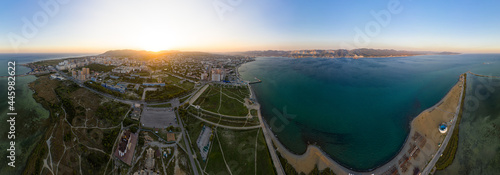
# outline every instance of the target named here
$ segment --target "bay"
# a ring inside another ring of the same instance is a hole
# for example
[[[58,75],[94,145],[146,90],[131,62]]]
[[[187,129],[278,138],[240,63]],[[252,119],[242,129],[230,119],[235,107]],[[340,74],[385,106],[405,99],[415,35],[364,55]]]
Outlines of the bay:
[[[256,61],[244,64],[238,69],[242,78],[248,80],[261,79],[262,83],[252,85],[262,109],[262,114],[280,141],[290,150],[298,154],[304,153],[308,144],[313,144],[317,145],[336,161],[345,166],[354,170],[367,171],[382,165],[398,153],[408,134],[410,121],[421,112],[437,103],[451,88],[457,81],[460,74],[470,71],[478,74],[491,75],[500,75],[500,54],[463,54],[461,55],[432,55],[408,57],[370,58],[357,59],[343,58],[330,59],[324,58],[303,58],[299,59],[270,57],[257,58]]]

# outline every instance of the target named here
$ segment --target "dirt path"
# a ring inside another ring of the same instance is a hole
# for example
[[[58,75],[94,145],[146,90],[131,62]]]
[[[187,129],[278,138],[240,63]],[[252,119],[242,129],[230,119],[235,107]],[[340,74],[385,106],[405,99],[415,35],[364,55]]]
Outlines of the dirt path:
[[[221,146],[221,145],[218,134],[217,135],[217,131],[215,131],[215,133],[217,138],[218,144],[219,142],[219,147],[221,151],[224,162],[228,171],[230,175],[232,175],[232,173],[229,166],[228,166],[227,162],[225,158],[224,152]]]
[[[260,131],[260,129],[259,129],[256,136],[255,145],[255,163],[254,161],[255,167],[255,175],[257,175],[257,156],[258,142],[258,138]]]

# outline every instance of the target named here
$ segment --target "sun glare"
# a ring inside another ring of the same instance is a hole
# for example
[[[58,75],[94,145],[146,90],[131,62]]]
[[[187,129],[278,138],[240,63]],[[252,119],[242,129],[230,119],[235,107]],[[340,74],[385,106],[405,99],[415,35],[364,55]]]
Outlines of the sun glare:
[[[159,51],[172,49],[172,45],[170,43],[171,41],[160,38],[144,38],[145,41],[142,44],[142,49],[149,51],[157,52]]]
[[[150,29],[143,31],[143,35],[141,35],[140,42],[141,47],[145,50],[150,51],[156,52],[164,50],[171,50],[175,43],[176,38],[172,36],[171,32],[167,30],[161,30],[161,28],[156,28],[154,29]]]

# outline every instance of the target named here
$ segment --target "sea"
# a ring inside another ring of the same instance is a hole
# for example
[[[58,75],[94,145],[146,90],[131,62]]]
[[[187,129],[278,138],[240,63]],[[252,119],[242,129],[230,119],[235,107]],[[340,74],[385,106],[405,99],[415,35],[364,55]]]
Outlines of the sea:
[[[360,171],[370,171],[388,162],[399,152],[409,133],[411,120],[424,110],[439,102],[454,85],[461,74],[470,71],[477,74],[500,76],[500,54],[462,54],[458,55],[432,55],[405,57],[371,58],[354,59],[348,58],[300,58],[262,57],[240,66],[239,71],[242,78],[253,82],[257,78],[263,81],[252,85],[262,109],[262,115],[278,139],[291,151],[297,154],[303,154],[306,150],[307,145],[317,145],[333,159],[349,169]],[[478,118],[483,118],[493,115],[498,115],[500,96],[492,96],[487,103],[497,105],[496,111],[479,109],[470,113]],[[487,152],[500,158],[500,146],[494,146]],[[498,131],[490,137],[500,138]],[[460,129],[460,134],[468,131]],[[477,157],[481,155],[469,154]],[[470,119],[464,118],[465,122]]]
[[[45,128],[40,127],[41,123],[49,116],[49,112],[34,100],[32,96],[33,92],[27,85],[37,79],[34,75],[29,76],[15,77],[15,97],[14,102],[15,112],[17,113],[15,125],[15,139],[11,140],[7,137],[11,126],[7,121],[10,117],[6,115],[9,112],[7,95],[8,89],[8,80],[4,77],[0,78],[0,164],[0,174],[22,174],[23,171],[30,154],[41,137]],[[0,54],[0,76],[8,76],[8,61],[15,61],[16,75],[26,74],[32,70],[28,68],[21,65],[23,64],[42,60],[53,59],[58,59],[82,56],[89,54],[51,54],[43,53],[39,54],[32,53],[28,54]],[[12,161],[6,157],[11,153],[6,150],[10,147],[10,141],[14,141],[16,146],[15,153],[15,167],[8,166],[7,163]]]
[[[382,165],[398,153],[409,132],[409,122],[421,112],[439,101],[457,81],[460,74],[468,71],[484,75],[500,76],[500,54],[463,54],[461,55],[450,55],[355,59],[345,58],[328,59],[324,58],[303,58],[299,59],[272,57],[263,57],[242,65],[239,69],[241,76],[248,80],[261,79],[262,83],[253,84],[252,86],[262,107],[262,114],[281,142],[290,150],[301,155],[310,143],[318,146],[336,161],[349,168],[356,170],[367,171]],[[460,135],[458,155],[450,168],[437,173],[448,174],[456,174],[463,171],[479,174],[499,171],[500,151],[500,116],[500,94],[488,91],[492,94],[480,102],[480,108],[468,110],[469,114],[463,117],[463,122],[460,126]],[[0,162],[6,165],[0,165],[0,174],[21,174],[32,150],[41,137],[45,128],[40,127],[41,122],[49,116],[48,112],[32,98],[33,91],[27,85],[37,79],[35,76],[16,77],[16,137],[16,168],[7,167],[8,130],[7,115],[7,78],[0,78],[0,103]],[[34,61],[83,56],[88,54],[0,54],[0,76],[7,76],[7,61],[16,61],[16,74],[23,74],[32,70],[20,65]],[[475,92],[476,85],[468,87],[467,96]],[[472,83],[485,82],[478,78],[469,78]]]

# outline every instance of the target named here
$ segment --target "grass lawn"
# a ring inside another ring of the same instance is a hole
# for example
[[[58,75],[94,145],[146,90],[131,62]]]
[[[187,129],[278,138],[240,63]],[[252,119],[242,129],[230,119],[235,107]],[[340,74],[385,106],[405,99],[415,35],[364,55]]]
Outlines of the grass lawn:
[[[258,111],[254,109],[252,109],[251,108],[250,113],[253,117],[258,117]]]
[[[232,88],[223,87],[222,90],[223,93],[221,93],[221,87],[216,85],[212,85],[196,100],[195,104],[200,106],[202,108],[209,111],[226,115],[237,116],[246,116],[248,113],[248,109],[243,105],[245,97],[243,93],[240,93],[240,90],[245,88],[230,87]]]
[[[257,158],[257,174],[276,174],[273,166],[271,157],[267,148],[267,145],[262,130],[260,130],[258,138]]]
[[[166,77],[163,78],[167,84],[174,84],[186,90],[190,90],[193,89],[195,84],[186,80],[181,79],[174,76],[168,75],[170,76]],[[179,82],[184,81],[181,83]]]
[[[250,95],[249,90],[246,86],[241,86],[243,87],[225,87],[222,89],[224,93],[232,97],[239,99],[240,101],[244,101],[244,98],[246,98]]]
[[[187,81],[185,81],[181,84],[176,84],[178,85],[184,89],[186,90],[190,90],[194,88],[195,84],[191,82]]]
[[[212,142],[212,147],[211,151],[208,156],[208,163],[205,170],[208,174],[229,174],[229,172],[228,172],[221,152],[219,143],[216,141],[216,137],[214,137],[214,142]]]
[[[224,163],[224,159],[222,156],[222,151],[228,166],[233,174],[275,174],[270,156],[267,149],[266,143],[260,130],[237,131],[219,128],[217,130],[217,136],[220,142],[223,151],[220,150],[219,143],[216,138],[214,138],[213,147],[209,155],[208,165],[206,170],[209,174],[223,172],[227,173],[226,163]],[[255,160],[255,155],[257,152],[257,160]],[[256,138],[257,140],[257,148],[256,145]],[[257,162],[257,169],[255,168]]]
[[[176,86],[170,85],[165,86],[167,87],[162,87],[155,91],[150,91],[146,92],[146,100],[164,100],[173,98],[186,92],[187,91],[183,89]]]
[[[221,95],[218,89],[214,88],[213,86],[209,86],[201,96],[196,100],[194,104],[196,105],[200,105],[200,107],[206,110],[214,112],[217,112],[218,108],[220,104],[220,95]]]
[[[245,106],[244,104],[237,100],[229,97],[225,95],[222,95],[221,107],[220,108],[219,113],[227,115],[238,116],[244,116],[248,115],[248,110]]]
[[[166,76],[168,77],[164,77],[165,81],[168,83],[177,83],[182,80],[174,76],[170,75]]]

